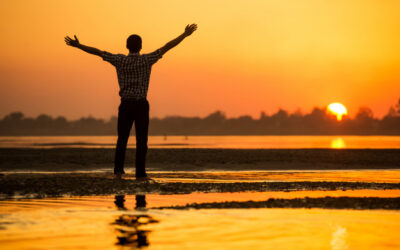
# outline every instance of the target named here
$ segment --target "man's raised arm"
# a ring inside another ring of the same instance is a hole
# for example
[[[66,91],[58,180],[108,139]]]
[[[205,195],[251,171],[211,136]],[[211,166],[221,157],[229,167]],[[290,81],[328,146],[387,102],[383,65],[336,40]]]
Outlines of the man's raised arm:
[[[188,36],[189,36],[197,29],[197,25],[195,24],[190,24],[192,25],[187,25],[184,32],[179,36],[173,40],[169,42],[161,48],[160,49],[162,55],[164,54],[171,49],[176,46],[181,42]]]
[[[76,35],[74,35],[75,40],[73,39],[68,36],[65,37],[65,41],[67,45],[78,48],[86,52],[94,55],[101,56],[101,55],[103,52],[96,48],[83,45],[82,43],[81,45]]]

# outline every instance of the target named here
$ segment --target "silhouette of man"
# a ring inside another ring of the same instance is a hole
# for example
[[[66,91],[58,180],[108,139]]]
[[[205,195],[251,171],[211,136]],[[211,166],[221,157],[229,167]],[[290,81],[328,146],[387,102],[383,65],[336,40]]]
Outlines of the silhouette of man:
[[[73,39],[68,36],[64,37],[67,45],[78,48],[90,54],[102,57],[103,60],[109,62],[116,68],[120,89],[119,94],[121,98],[118,115],[118,138],[116,148],[114,174],[119,180],[124,172],[125,153],[130,132],[134,121],[135,122],[136,140],[136,179],[140,181],[147,181],[152,180],[146,175],[145,164],[147,149],[149,117],[149,104],[147,100],[147,95],[151,70],[153,64],[157,62],[165,53],[177,45],[194,32],[197,28],[196,24],[187,25],[183,33],[160,48],[151,53],[145,54],[139,54],[142,48],[142,40],[140,36],[136,35],[132,35],[128,37],[126,46],[129,51],[129,55],[118,54],[114,54],[81,44],[75,35]]]

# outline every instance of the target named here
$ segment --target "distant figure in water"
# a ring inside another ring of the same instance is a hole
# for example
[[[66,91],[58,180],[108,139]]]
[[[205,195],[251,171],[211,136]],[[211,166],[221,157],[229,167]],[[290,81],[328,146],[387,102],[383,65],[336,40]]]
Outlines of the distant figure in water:
[[[130,132],[134,121],[135,122],[136,140],[136,180],[141,181],[151,181],[151,179],[146,175],[145,164],[147,149],[149,117],[149,104],[147,100],[147,96],[149,81],[152,65],[158,61],[165,53],[177,45],[194,32],[197,28],[196,24],[187,25],[183,33],[173,40],[151,53],[145,54],[140,54],[142,47],[142,40],[140,36],[136,35],[132,35],[128,37],[126,46],[129,51],[129,55],[118,54],[114,54],[81,44],[75,35],[73,39],[68,36],[64,37],[67,45],[78,48],[86,52],[100,57],[105,61],[109,62],[116,68],[120,89],[119,94],[121,98],[118,115],[118,138],[116,148],[114,173],[116,178],[120,179],[125,172],[124,169],[125,153]]]

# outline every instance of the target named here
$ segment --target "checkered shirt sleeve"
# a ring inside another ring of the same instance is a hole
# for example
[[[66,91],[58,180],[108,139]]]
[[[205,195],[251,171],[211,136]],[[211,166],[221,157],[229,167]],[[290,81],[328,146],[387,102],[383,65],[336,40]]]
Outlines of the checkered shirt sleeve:
[[[108,62],[115,66],[117,66],[121,59],[122,58],[121,55],[117,54],[113,54],[106,51],[103,51],[101,55],[101,56],[103,60]]]
[[[162,58],[161,50],[159,49],[157,49],[157,50],[151,53],[145,54],[142,55],[147,59],[147,60],[150,65],[152,65],[157,62],[160,58]]]

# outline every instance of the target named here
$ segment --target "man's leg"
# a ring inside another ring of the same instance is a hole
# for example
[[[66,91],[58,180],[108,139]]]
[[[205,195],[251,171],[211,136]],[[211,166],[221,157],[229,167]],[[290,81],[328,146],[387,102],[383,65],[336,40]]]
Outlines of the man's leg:
[[[149,114],[149,105],[147,101],[144,101],[137,104],[137,110],[135,119],[136,141],[136,178],[145,177],[147,176],[146,172],[145,167],[146,156],[148,148],[147,146],[148,138]]]
[[[118,118],[118,138],[116,148],[115,158],[115,162],[114,175],[119,173],[124,174],[124,169],[125,153],[130,132],[133,122],[133,113],[131,105],[128,103],[121,102],[119,107]]]

